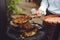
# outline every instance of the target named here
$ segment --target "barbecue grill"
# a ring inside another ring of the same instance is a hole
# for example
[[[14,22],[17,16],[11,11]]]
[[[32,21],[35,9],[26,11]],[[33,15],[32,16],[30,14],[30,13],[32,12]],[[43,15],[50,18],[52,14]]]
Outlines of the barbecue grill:
[[[11,23],[12,20],[10,20],[10,24],[8,25],[7,32],[8,37],[12,38],[10,39],[19,40],[43,40],[45,38],[47,30],[44,28],[45,27],[41,25],[32,21],[31,20],[31,19],[27,21],[26,22],[21,24],[20,22],[17,27],[13,26],[15,25],[11,25],[14,24],[12,21],[12,24]],[[28,25],[30,25],[26,28],[24,28]],[[21,17],[20,14],[19,16]],[[25,24],[26,26],[24,26]],[[12,17],[12,19],[13,19],[13,18]],[[21,22],[21,19],[20,20]],[[24,20],[25,22],[25,19]],[[16,25],[17,25],[17,24],[16,23]]]

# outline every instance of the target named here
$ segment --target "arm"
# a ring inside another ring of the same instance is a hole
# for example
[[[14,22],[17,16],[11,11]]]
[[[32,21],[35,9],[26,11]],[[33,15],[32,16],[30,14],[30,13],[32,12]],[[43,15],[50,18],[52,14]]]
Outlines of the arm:
[[[46,15],[46,10],[48,7],[48,1],[46,0],[42,0],[41,5],[39,8],[39,10],[42,10],[44,12],[42,14]]]

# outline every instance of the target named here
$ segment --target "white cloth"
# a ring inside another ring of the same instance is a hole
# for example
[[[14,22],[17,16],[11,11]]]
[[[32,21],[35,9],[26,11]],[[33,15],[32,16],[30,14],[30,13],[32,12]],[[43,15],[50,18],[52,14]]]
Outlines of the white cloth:
[[[41,4],[42,5],[38,8],[44,12],[42,14],[46,15],[46,9],[50,10],[49,11],[49,12],[60,15],[60,0],[42,0]],[[48,7],[48,5],[49,5],[49,6]]]

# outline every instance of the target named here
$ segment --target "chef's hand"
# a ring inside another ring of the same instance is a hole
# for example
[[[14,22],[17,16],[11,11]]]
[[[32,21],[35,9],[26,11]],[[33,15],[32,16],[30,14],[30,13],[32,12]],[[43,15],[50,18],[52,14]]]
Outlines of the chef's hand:
[[[42,16],[42,10],[39,10],[33,13],[31,14],[33,14],[35,18],[40,18],[38,17]]]

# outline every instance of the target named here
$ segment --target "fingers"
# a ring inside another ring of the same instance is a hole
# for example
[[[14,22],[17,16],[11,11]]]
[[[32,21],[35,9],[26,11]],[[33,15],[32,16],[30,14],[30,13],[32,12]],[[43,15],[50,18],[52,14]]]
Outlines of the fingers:
[[[42,15],[42,11],[37,11],[33,13],[32,13],[36,18],[40,17]]]
[[[35,15],[34,16],[35,18],[39,18],[41,16]]]
[[[38,13],[36,12],[35,12],[31,14],[33,14],[34,15]]]
[[[39,12],[38,11],[37,16],[41,16],[43,14]]]

